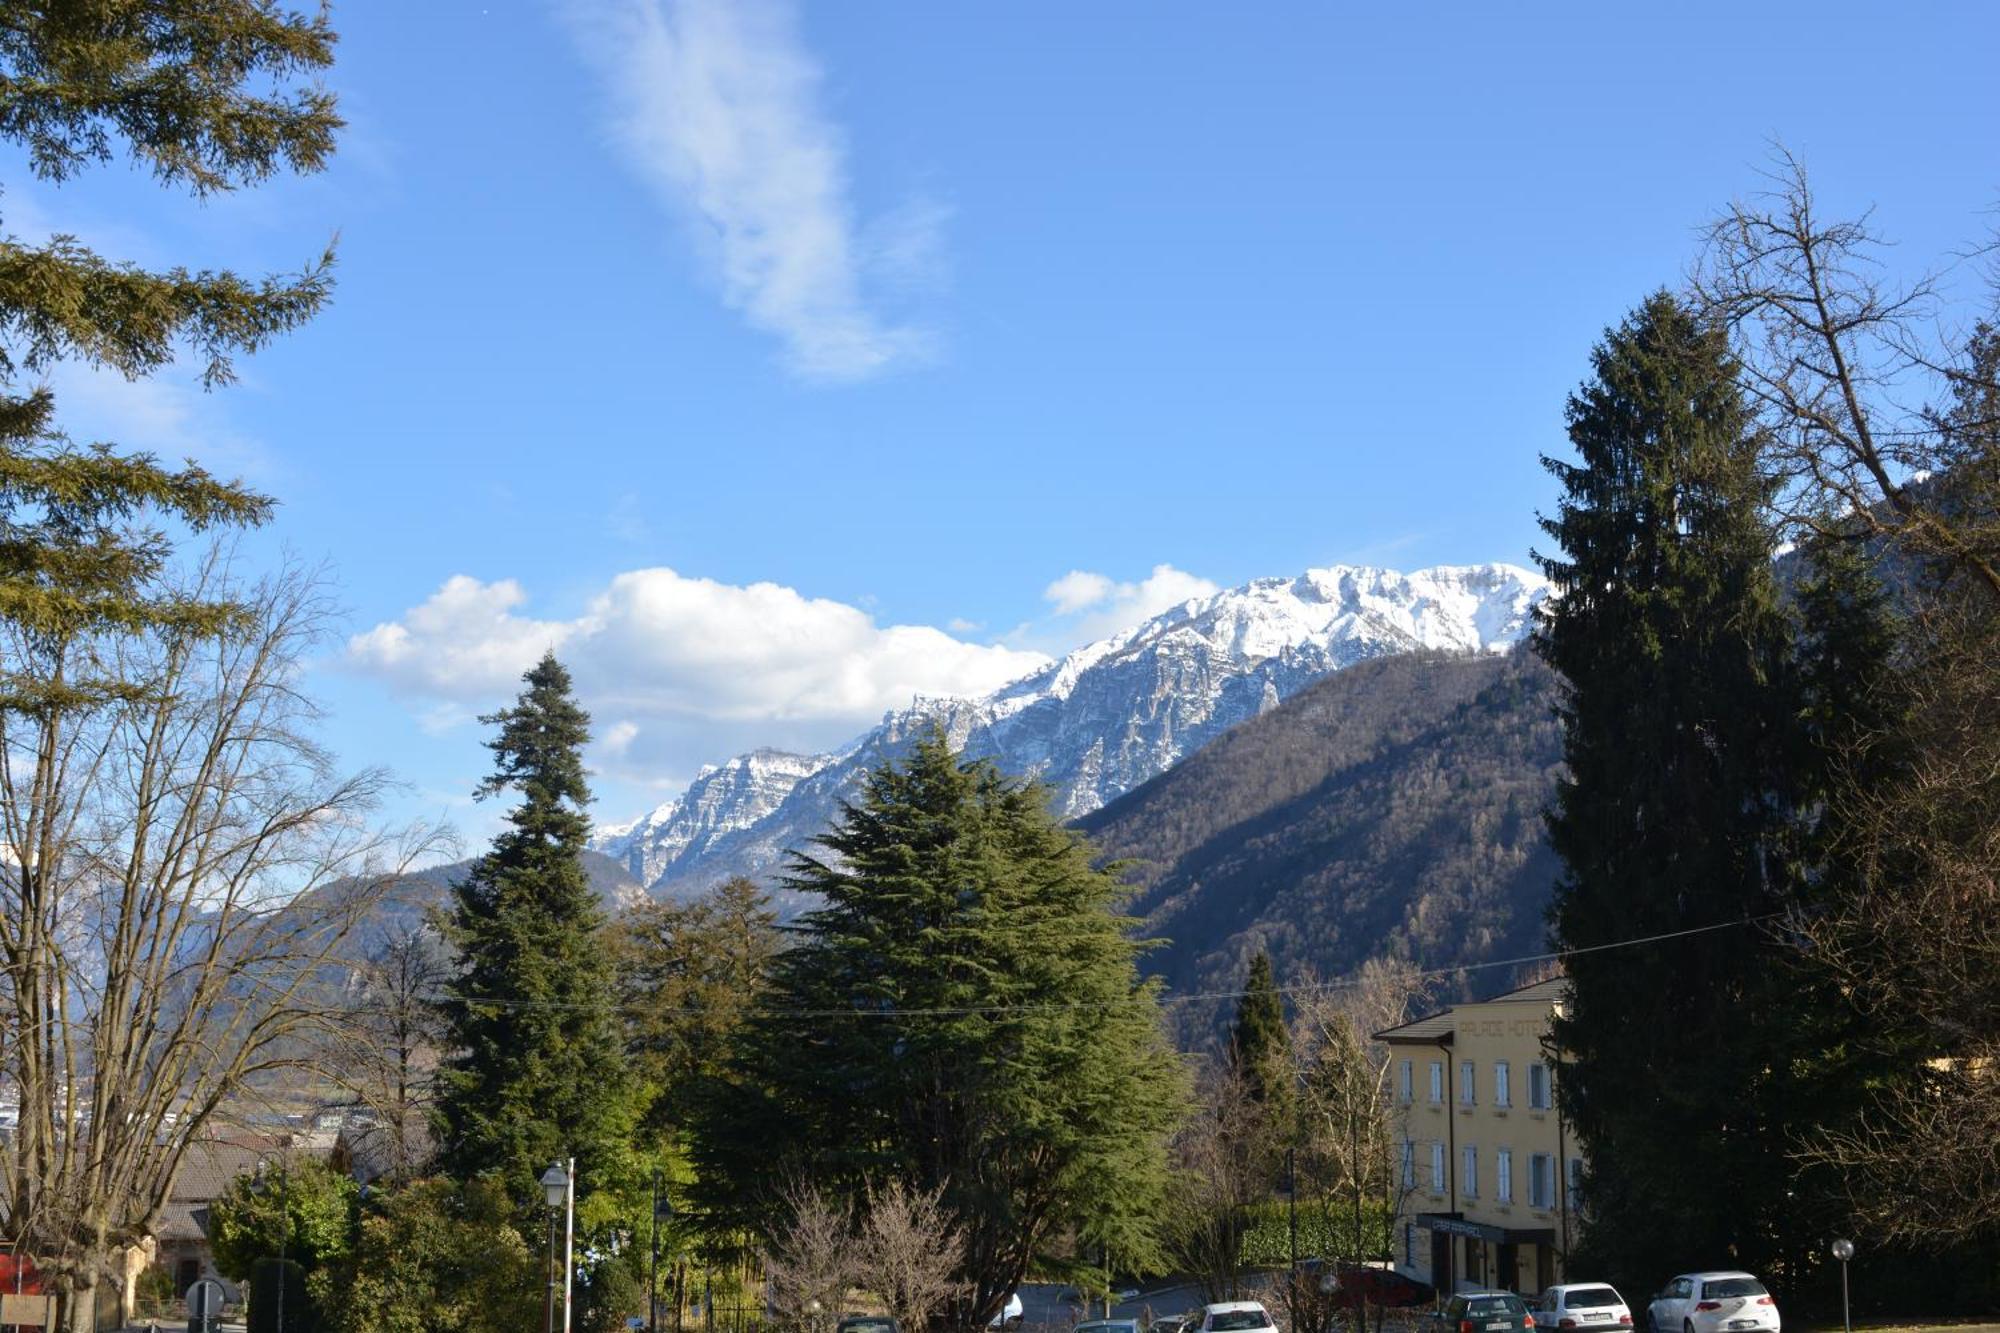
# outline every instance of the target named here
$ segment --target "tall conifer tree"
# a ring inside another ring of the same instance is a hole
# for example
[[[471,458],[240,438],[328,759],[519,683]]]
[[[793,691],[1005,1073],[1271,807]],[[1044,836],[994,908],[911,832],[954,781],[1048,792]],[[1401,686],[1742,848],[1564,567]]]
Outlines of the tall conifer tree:
[[[1594,375],[1569,400],[1568,431],[1578,461],[1544,460],[1564,488],[1557,515],[1542,524],[1564,554],[1540,559],[1557,591],[1535,645],[1569,683],[1563,707],[1567,769],[1547,824],[1565,869],[1551,912],[1555,943],[1571,955],[1571,1000],[1553,1035],[1564,1062],[1561,1101],[1588,1161],[1585,1244],[1605,1274],[1640,1284],[1660,1272],[1730,1263],[1768,1271],[1797,1222],[1788,1205],[1787,1116],[1799,1112],[1776,1077],[1798,1057],[1772,917],[1796,897],[1787,844],[1797,804],[1800,735],[1789,627],[1774,586],[1758,428],[1738,386],[1726,338],[1662,291],[1649,299],[1594,350]],[[1708,926],[1708,933],[1633,947],[1601,947]]]
[[[463,958],[446,1004],[453,1054],[443,1076],[437,1119],[441,1167],[462,1181],[490,1175],[525,1208],[540,1215],[538,1177],[553,1160],[577,1157],[579,1198],[614,1182],[623,1163],[631,1116],[610,960],[600,937],[604,916],[581,862],[589,832],[587,782],[580,752],[588,738],[588,716],[572,698],[569,672],[550,654],[524,675],[527,687],[514,706],[481,719],[499,730],[489,743],[496,769],[476,790],[481,798],[513,790],[522,800],[506,817],[509,826],[456,890],[450,932]]]
[[[1092,848],[1049,813],[1046,789],[1008,780],[988,761],[964,763],[935,729],[906,758],[875,770],[836,828],[820,840],[832,857],[797,857],[789,886],[816,894],[824,905],[798,922],[795,946],[776,957],[764,1003],[747,1023],[725,1085],[705,1108],[696,1142],[706,1206],[716,1222],[765,1225],[787,1178],[804,1178],[850,1205],[891,1179],[942,1198],[966,1238],[958,1321],[981,1327],[1034,1264],[1100,1258],[1137,1267],[1156,1257],[1167,1140],[1182,1107],[1181,1071],[1165,1039],[1152,988],[1137,975],[1138,949],[1113,906],[1123,893],[1115,876],[1092,866]]]
[[[1292,1139],[1295,1105],[1292,1055],[1283,1004],[1268,951],[1260,951],[1252,960],[1227,1052],[1234,1081],[1259,1110],[1254,1157],[1270,1167]]]

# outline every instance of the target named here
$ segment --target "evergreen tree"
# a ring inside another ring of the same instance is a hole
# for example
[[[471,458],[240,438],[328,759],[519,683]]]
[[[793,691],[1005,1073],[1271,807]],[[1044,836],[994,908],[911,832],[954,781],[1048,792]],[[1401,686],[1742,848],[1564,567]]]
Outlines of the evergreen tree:
[[[1229,1059],[1247,1095],[1281,1119],[1291,1100],[1291,1053],[1282,1000],[1277,989],[1269,952],[1261,950],[1252,962],[1229,1045]]]
[[[167,536],[137,520],[166,517],[194,531],[261,524],[272,511],[270,499],[193,467],[163,468],[148,454],[119,454],[110,444],[75,445],[61,429],[45,372],[58,362],[79,362],[142,379],[192,350],[210,387],[231,379],[232,359],[309,320],[330,294],[330,250],[295,277],[246,278],[231,272],[144,269],[103,257],[64,234],[35,245],[0,230],[0,614],[23,631],[37,660],[7,663],[2,704],[27,711],[97,706],[143,689],[108,672],[75,645],[92,633],[221,632],[242,615],[240,606],[173,595],[158,585],[174,547]],[[323,167],[341,123],[324,87],[287,88],[289,80],[330,66],[335,38],[325,14],[297,16],[266,0],[222,0],[197,6],[153,0],[81,5],[73,2],[8,6],[0,16],[0,136],[24,147],[33,174],[56,184],[110,158],[119,142],[160,181],[205,194],[255,184],[282,168],[310,173]]]
[[[649,1128],[660,1130],[683,1126],[699,1085],[719,1075],[734,1037],[765,987],[769,963],[784,941],[768,896],[749,879],[733,877],[692,902],[648,901],[620,916],[612,931],[620,1004],[633,1065],[651,1100],[645,1119]]]
[[[1260,951],[1250,962],[1250,979],[1244,983],[1244,994],[1236,1006],[1236,1027],[1230,1031],[1230,1073],[1233,1083],[1258,1109],[1256,1157],[1271,1164],[1284,1154],[1284,1146],[1292,1140],[1292,1115],[1296,1098],[1292,1093],[1292,1036],[1284,1024],[1284,1003],[1272,973],[1269,951]]]
[[[1556,589],[1535,645],[1569,683],[1562,708],[1567,771],[1546,822],[1565,869],[1551,911],[1555,946],[1570,951],[1571,995],[1552,1037],[1563,1063],[1558,1093],[1587,1161],[1584,1248],[1608,1276],[1642,1284],[1660,1271],[1731,1263],[1768,1273],[1809,1222],[1789,1202],[1788,1136],[1811,1108],[1798,1105],[1783,1073],[1809,1055],[1772,917],[1796,901],[1788,843],[1799,801],[1800,732],[1789,628],[1774,587],[1759,432],[1741,393],[1724,331],[1699,323],[1668,293],[1653,295],[1593,352],[1595,376],[1570,398],[1567,429],[1579,461],[1544,460],[1564,488],[1557,516],[1542,523],[1565,554],[1540,560]],[[1633,947],[1602,947],[1708,926],[1706,934]]]
[[[459,1181],[490,1177],[529,1215],[539,1218],[543,1205],[537,1179],[550,1163],[572,1155],[577,1159],[579,1211],[587,1219],[597,1216],[584,1202],[629,1175],[630,1105],[610,961],[602,942],[603,914],[580,860],[591,828],[585,811],[590,799],[580,751],[588,738],[588,717],[572,697],[569,673],[551,654],[524,675],[527,687],[514,706],[481,719],[498,730],[490,742],[496,769],[476,790],[482,798],[513,790],[522,800],[506,817],[509,826],[456,888],[449,932],[462,957],[445,1005],[452,1054],[445,1067],[436,1118],[440,1167]]]
[[[745,1027],[726,1083],[705,1109],[696,1144],[706,1205],[717,1225],[769,1226],[784,1181],[815,1185],[851,1208],[892,1180],[924,1194],[936,1191],[965,1237],[959,1322],[981,1326],[1036,1261],[1141,1264],[1155,1255],[1167,1140],[1183,1101],[1181,1069],[1165,1041],[1152,989],[1137,977],[1137,946],[1112,908],[1122,892],[1113,875],[1093,867],[1090,846],[1051,815],[1043,788],[1007,780],[988,762],[963,763],[935,729],[901,762],[888,762],[868,776],[860,799],[821,842],[831,856],[796,856],[789,886],[819,895],[824,905],[797,923],[797,942],[774,961],[770,990]]]

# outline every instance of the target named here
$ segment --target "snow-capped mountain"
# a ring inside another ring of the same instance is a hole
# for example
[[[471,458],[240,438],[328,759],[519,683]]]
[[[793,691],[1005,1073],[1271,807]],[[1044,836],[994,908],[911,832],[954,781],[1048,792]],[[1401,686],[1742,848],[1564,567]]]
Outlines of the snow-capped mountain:
[[[720,838],[749,828],[776,811],[800,782],[837,761],[834,755],[804,756],[762,747],[720,765],[704,766],[684,793],[633,823],[599,830],[594,845],[621,862],[638,881],[650,886],[679,861],[699,861]]]
[[[1270,579],[1181,604],[1127,631],[1081,648],[982,699],[918,699],[834,755],[801,756],[763,749],[703,772],[685,793],[633,824],[601,830],[593,845],[623,864],[656,895],[690,896],[738,873],[769,883],[783,868],[783,858],[828,827],[866,769],[905,749],[913,735],[936,719],[971,756],[992,756],[1007,771],[1049,783],[1060,814],[1082,815],[1145,782],[1233,726],[1271,708],[1315,680],[1361,660],[1422,649],[1493,652],[1524,638],[1548,585],[1530,571],[1503,564],[1401,572],[1343,565]]]

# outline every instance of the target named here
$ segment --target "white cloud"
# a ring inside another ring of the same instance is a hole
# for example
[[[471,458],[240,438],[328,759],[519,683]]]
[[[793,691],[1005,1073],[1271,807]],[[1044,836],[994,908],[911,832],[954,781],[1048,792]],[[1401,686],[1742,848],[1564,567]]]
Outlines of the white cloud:
[[[561,650],[575,628],[573,623],[527,620],[514,612],[527,599],[527,593],[513,580],[484,583],[462,574],[449,578],[431,597],[396,621],[385,622],[349,639],[348,661],[418,693],[449,701],[484,700],[508,691],[544,651]]]
[[[1062,627],[1072,643],[1084,643],[1120,632],[1187,600],[1211,596],[1221,590],[1214,582],[1164,563],[1156,565],[1145,579],[1135,582],[1120,582],[1097,572],[1073,570],[1048,585],[1043,595],[1058,617],[1077,617]]]
[[[1052,604],[1057,614],[1072,614],[1101,602],[1111,595],[1118,585],[1104,574],[1073,570],[1050,584],[1044,591],[1044,599]]]
[[[512,579],[486,583],[463,575],[450,578],[425,602],[348,640],[347,666],[384,679],[419,705],[421,716],[469,716],[513,695],[524,672],[544,650],[554,649],[570,668],[600,734],[599,758],[632,775],[686,774],[695,766],[762,743],[804,749],[840,743],[918,695],[982,695],[1048,661],[1038,652],[966,642],[932,626],[880,625],[861,608],[765,582],[740,587],[651,567],[619,575],[571,620],[540,620],[522,614],[527,593]]]
[[[819,106],[820,68],[800,42],[787,0],[561,0],[584,55],[606,84],[616,138],[641,176],[676,208],[693,214],[695,236],[707,240],[724,299],[753,325],[782,339],[790,366],[808,379],[859,379],[930,355],[933,339],[922,328],[885,317],[872,299],[871,283],[895,289],[923,283],[936,267],[943,210],[922,201],[895,210],[867,229],[857,228],[848,196],[844,143]]]

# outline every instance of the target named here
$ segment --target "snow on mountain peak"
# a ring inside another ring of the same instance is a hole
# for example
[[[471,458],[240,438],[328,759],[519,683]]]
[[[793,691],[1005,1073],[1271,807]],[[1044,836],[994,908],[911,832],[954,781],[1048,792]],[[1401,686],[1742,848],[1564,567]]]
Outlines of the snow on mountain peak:
[[[901,750],[920,727],[936,720],[971,755],[993,757],[1005,770],[1045,781],[1061,814],[1079,816],[1139,785],[1228,728],[1265,710],[1330,672],[1367,658],[1426,649],[1468,652],[1505,650],[1526,635],[1549,586],[1537,574],[1514,565],[1441,566],[1405,574],[1371,567],[1338,565],[1252,583],[1182,603],[1126,630],[1082,647],[980,699],[919,698],[834,755],[803,756],[762,749],[702,772],[683,794],[633,824],[601,830],[594,844],[622,861],[655,892],[695,892],[735,873],[768,878],[788,851],[801,847],[828,826],[866,768]]]

